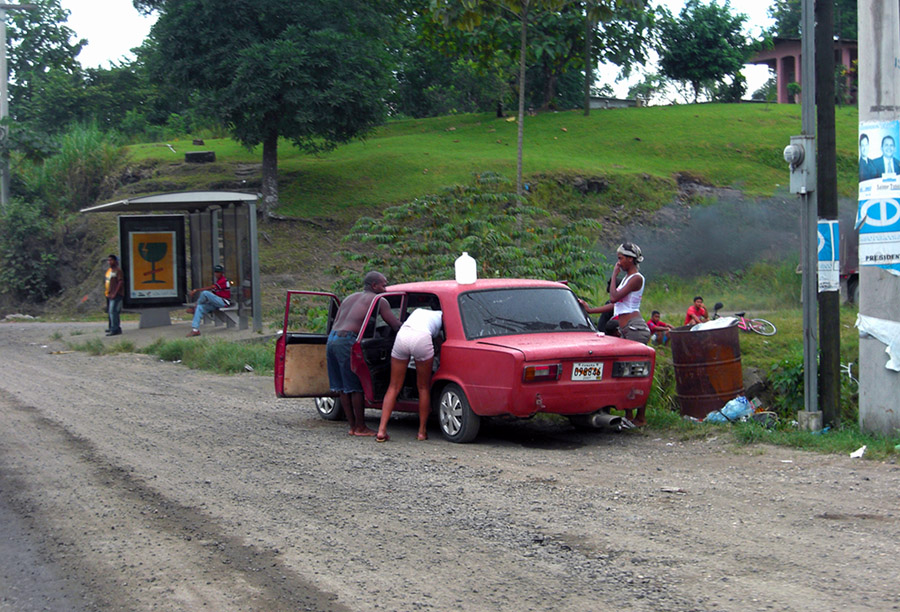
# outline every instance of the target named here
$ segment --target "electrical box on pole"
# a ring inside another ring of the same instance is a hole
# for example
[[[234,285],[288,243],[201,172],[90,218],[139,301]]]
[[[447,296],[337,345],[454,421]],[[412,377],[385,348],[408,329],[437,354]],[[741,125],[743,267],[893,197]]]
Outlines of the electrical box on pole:
[[[811,135],[791,136],[791,143],[784,150],[783,154],[785,161],[789,164],[790,174],[790,193],[805,194],[814,190],[817,182],[816,171],[815,137]]]

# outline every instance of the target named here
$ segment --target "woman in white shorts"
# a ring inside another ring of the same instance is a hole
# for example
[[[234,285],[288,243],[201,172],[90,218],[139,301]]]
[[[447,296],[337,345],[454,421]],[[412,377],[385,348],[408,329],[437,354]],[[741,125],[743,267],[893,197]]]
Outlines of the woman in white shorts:
[[[420,441],[427,440],[427,421],[430,411],[430,384],[434,354],[433,338],[439,334],[442,324],[442,312],[419,308],[413,311],[402,325],[396,336],[391,354],[391,378],[383,403],[381,419],[376,437],[376,442],[385,442],[390,438],[386,431],[387,423],[394,408],[397,397],[402,387],[410,358],[415,359],[419,412],[419,427],[417,437]]]

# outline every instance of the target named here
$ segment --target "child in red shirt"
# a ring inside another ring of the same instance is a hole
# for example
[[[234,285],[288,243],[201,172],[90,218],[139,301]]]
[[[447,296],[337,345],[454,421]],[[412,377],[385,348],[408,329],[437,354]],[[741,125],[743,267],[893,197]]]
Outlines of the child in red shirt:
[[[693,305],[687,309],[684,325],[703,323],[708,321],[708,312],[703,305],[703,297],[698,296],[693,299]]]
[[[673,329],[672,325],[665,323],[660,320],[660,312],[656,310],[653,310],[650,318],[646,322],[651,334],[650,340],[657,344],[667,344],[669,338],[668,335],[669,330]]]

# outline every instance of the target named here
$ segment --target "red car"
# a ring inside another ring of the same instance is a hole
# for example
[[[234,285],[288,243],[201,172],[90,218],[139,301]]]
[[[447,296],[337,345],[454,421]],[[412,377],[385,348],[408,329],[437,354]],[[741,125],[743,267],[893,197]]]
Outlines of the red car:
[[[548,281],[513,279],[484,279],[468,285],[446,280],[391,285],[382,296],[402,321],[415,308],[440,309],[443,313],[443,329],[436,343],[435,369],[432,381],[432,400],[443,436],[453,442],[469,442],[477,436],[482,417],[507,416],[526,418],[542,412],[569,416],[575,423],[601,424],[610,410],[636,409],[646,404],[650,393],[656,352],[648,346],[598,332],[567,285]],[[276,344],[275,387],[278,397],[315,397],[320,415],[333,421],[343,416],[329,389],[325,356],[327,333],[302,332],[315,326],[329,330],[340,301],[331,293],[288,291],[283,333]],[[378,314],[376,299],[352,349],[351,365],[363,384],[366,408],[380,408],[388,383],[394,333]],[[407,381],[398,399],[396,410],[417,412],[417,394],[414,368],[409,369]],[[326,309],[307,306],[312,298],[329,302]]]

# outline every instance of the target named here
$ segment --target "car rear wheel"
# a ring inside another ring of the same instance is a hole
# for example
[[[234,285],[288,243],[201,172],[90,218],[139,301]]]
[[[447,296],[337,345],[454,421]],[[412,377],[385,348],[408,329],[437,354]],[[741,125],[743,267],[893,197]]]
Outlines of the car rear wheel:
[[[345,418],[342,407],[338,398],[330,397],[316,397],[315,402],[316,408],[321,417],[326,420],[333,421],[344,420]]]
[[[477,435],[480,427],[480,417],[473,412],[465,395],[460,387],[455,384],[448,384],[441,392],[438,411],[439,425],[443,436],[449,441],[456,443],[464,443],[472,441]]]

